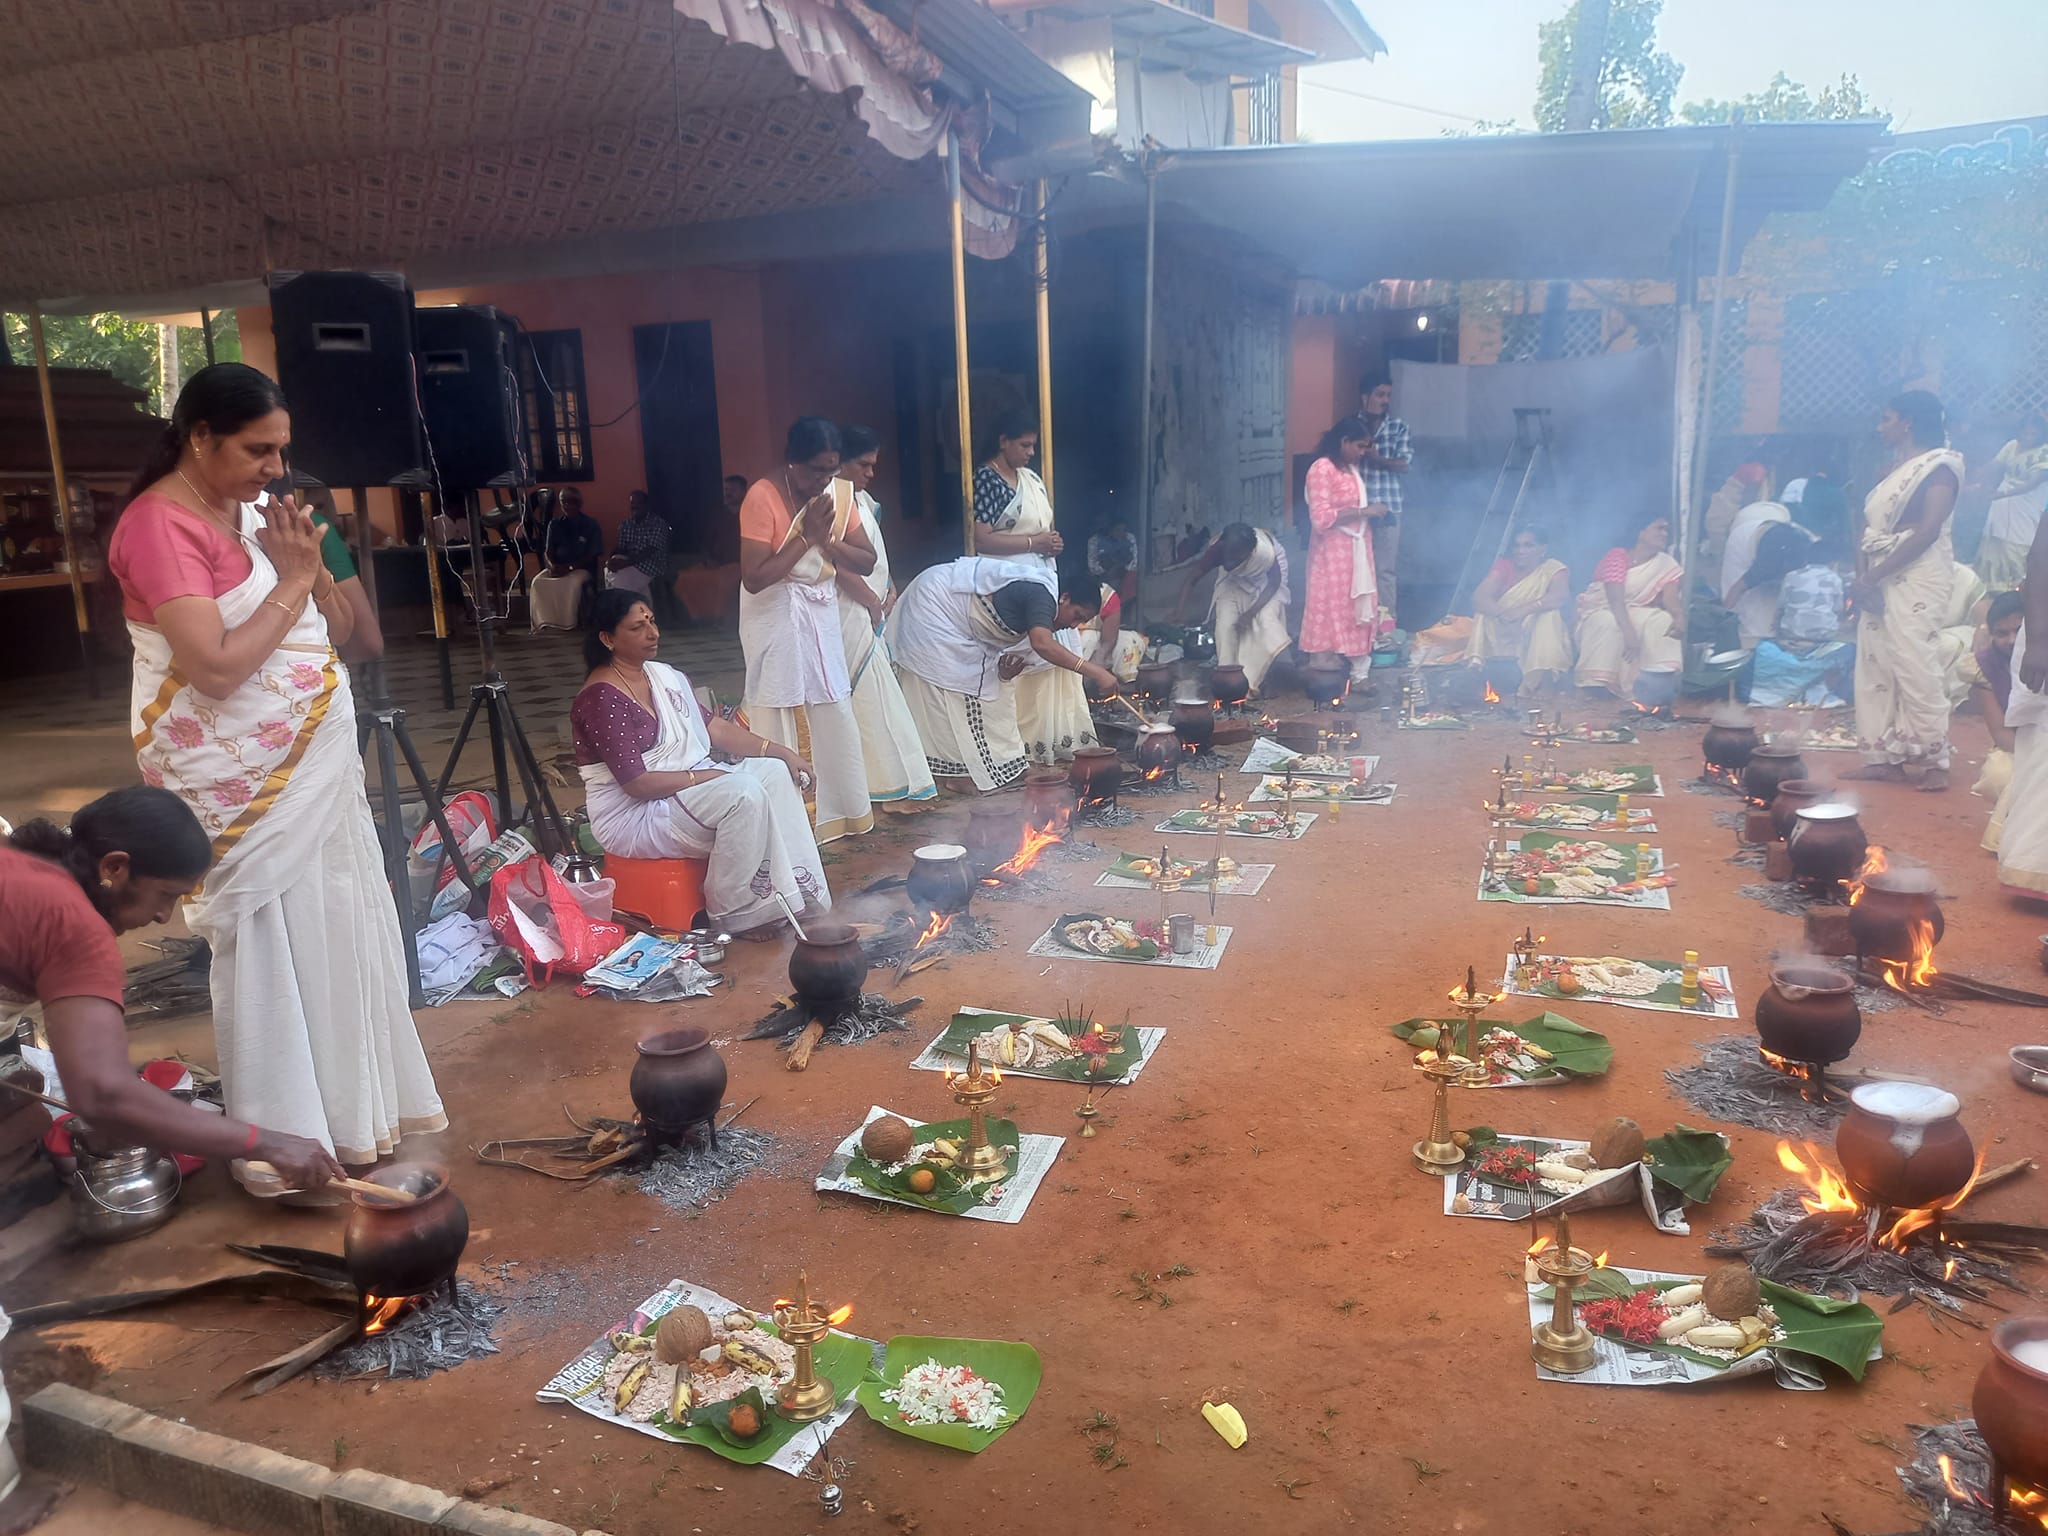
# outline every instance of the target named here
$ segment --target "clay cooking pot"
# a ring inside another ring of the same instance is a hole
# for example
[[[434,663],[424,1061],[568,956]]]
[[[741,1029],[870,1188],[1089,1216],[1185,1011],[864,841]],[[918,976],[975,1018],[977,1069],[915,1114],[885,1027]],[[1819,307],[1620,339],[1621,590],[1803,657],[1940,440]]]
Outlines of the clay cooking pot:
[[[857,1001],[870,966],[856,930],[844,922],[823,921],[807,925],[806,938],[795,941],[787,971],[792,988],[799,999],[810,1004],[843,1004]]]
[[[1173,676],[1173,664],[1164,662],[1150,662],[1139,665],[1135,686],[1147,697],[1154,700],[1165,700],[1172,690]]]
[[[1855,1000],[1853,978],[1846,972],[1824,965],[1797,963],[1771,967],[1769,986],[1755,1004],[1754,1021],[1763,1048],[1792,1062],[1825,1065],[1847,1057],[1860,1035],[1861,1015]]]
[[[659,1130],[675,1132],[713,1118],[720,1105],[728,1077],[726,1064],[711,1043],[709,1030],[692,1025],[658,1033],[638,1043],[636,1060],[629,1081],[630,1096],[643,1121]]]
[[[1796,811],[1801,806],[1820,803],[1832,797],[1833,787],[1829,782],[1810,779],[1795,778],[1780,781],[1776,794],[1769,806],[1769,815],[1777,836],[1781,841],[1789,836],[1794,824]]]
[[[1748,712],[1731,706],[1724,706],[1713,713],[1702,743],[1703,759],[1707,765],[1734,775],[1742,774],[1758,741],[1758,736]]]
[[[1851,1093],[1851,1109],[1836,1130],[1836,1151],[1848,1184],[1864,1202],[1902,1210],[1935,1206],[1955,1196],[1970,1180],[1976,1160],[1971,1140],[1960,1122],[1960,1102],[1948,1091],[1923,1084],[1887,1082],[1862,1085]]]
[[[998,795],[970,808],[965,843],[980,863],[992,866],[1009,858],[1021,845],[1025,820],[1024,802],[1020,795]]]
[[[1211,682],[1211,692],[1214,699],[1227,706],[1239,704],[1247,698],[1250,688],[1245,668],[1237,664],[1218,664],[1212,669]]]
[[[1858,955],[1867,959],[1910,960],[1913,954],[1913,929],[1917,922],[1931,925],[1933,943],[1939,943],[1945,931],[1945,918],[1937,899],[1936,883],[1931,870],[1918,865],[1896,865],[1864,878],[1861,891],[1849,913],[1850,930]]]
[[[977,883],[965,847],[957,844],[933,844],[914,849],[912,866],[906,878],[906,889],[915,909],[948,915],[966,910]]]
[[[1067,773],[1054,768],[1039,767],[1027,770],[1023,781],[1022,794],[1025,819],[1030,827],[1040,831],[1051,826],[1073,808],[1075,798]]]
[[[1797,747],[1787,743],[1765,742],[1752,751],[1742,773],[1742,789],[1746,798],[1756,806],[1770,806],[1782,781],[1806,778],[1806,769]]]
[[[2038,1488],[2048,1486],[2048,1316],[2010,1318],[1994,1326],[1990,1336],[1990,1356],[1980,1374],[1973,1392],[1972,1409],[1998,1472]]]
[[[1794,825],[1787,839],[1787,848],[1796,878],[1807,885],[1826,888],[1851,878],[1863,865],[1869,847],[1854,808],[1842,802],[1823,802],[1798,808],[1794,814]]]
[[[1214,711],[1210,699],[1184,696],[1174,701],[1171,717],[1173,727],[1182,745],[1197,754],[1208,751],[1214,740]]]
[[[1113,798],[1121,784],[1122,765],[1115,748],[1095,744],[1077,748],[1069,772],[1069,779],[1075,794],[1084,799],[1104,800]]]
[[[1182,750],[1176,728],[1170,725],[1148,725],[1139,730],[1134,751],[1134,761],[1139,770],[1147,773],[1170,768],[1180,757]]]
[[[1311,659],[1302,670],[1304,692],[1313,706],[1332,707],[1344,697],[1350,677],[1350,664],[1341,658],[1334,661],[1318,659]]]
[[[429,1292],[453,1275],[466,1246],[470,1223],[465,1206],[451,1191],[447,1169],[439,1164],[413,1163],[389,1165],[364,1176],[367,1182],[403,1189],[419,1197],[411,1204],[388,1203],[359,1191],[351,1194],[352,1207],[344,1234],[344,1259],[351,1279],[360,1293],[388,1298],[417,1296]]]

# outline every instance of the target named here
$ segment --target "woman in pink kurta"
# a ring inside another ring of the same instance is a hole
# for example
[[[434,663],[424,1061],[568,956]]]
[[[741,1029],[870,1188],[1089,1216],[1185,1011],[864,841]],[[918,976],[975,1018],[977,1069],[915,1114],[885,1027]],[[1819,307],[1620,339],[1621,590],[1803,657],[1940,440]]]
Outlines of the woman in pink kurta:
[[[1358,468],[1371,441],[1371,431],[1361,419],[1353,416],[1337,423],[1324,437],[1306,479],[1306,497],[1312,526],[1305,610],[1298,643],[1304,652],[1341,655],[1352,660],[1355,677],[1367,670],[1378,626],[1379,614],[1370,527],[1386,509],[1369,507]]]

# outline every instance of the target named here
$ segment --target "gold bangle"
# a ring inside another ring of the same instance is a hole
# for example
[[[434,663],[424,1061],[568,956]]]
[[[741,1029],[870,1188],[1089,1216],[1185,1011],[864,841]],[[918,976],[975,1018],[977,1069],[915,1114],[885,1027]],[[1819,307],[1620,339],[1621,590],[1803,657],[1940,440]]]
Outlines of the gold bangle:
[[[266,597],[263,601],[263,605],[272,606],[286,613],[291,623],[295,625],[300,617],[299,611],[288,606],[273,598]]]

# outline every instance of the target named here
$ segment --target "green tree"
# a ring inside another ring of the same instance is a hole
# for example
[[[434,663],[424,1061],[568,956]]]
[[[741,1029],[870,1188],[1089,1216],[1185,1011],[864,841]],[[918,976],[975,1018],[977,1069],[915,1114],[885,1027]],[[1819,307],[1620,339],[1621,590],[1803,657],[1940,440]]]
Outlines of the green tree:
[[[1730,122],[1734,108],[1741,108],[1746,122],[1798,122],[1864,120],[1889,121],[1889,115],[1873,107],[1857,76],[1845,73],[1832,85],[1824,85],[1816,95],[1781,71],[1775,73],[1764,89],[1732,101],[1712,99],[1684,104],[1679,115],[1688,124],[1713,124]]]
[[[154,322],[126,319],[115,313],[45,316],[43,324],[52,365],[103,370],[132,386],[149,392],[152,413],[167,415],[170,403],[161,399],[158,330]],[[33,366],[34,353],[27,314],[6,313],[4,321],[8,353],[16,363]],[[199,327],[178,327],[178,357],[180,378],[188,377],[207,362],[204,335]],[[220,361],[239,361],[241,356],[235,312],[227,311],[212,317],[216,359]]]
[[[1683,66],[1656,47],[1656,30],[1664,0],[1611,0],[1593,122],[1595,129],[1669,125]],[[1559,18],[1538,24],[1540,74],[1535,105],[1536,126],[1543,132],[1561,131],[1566,125],[1566,99],[1572,76],[1574,42],[1579,20],[1579,0],[1575,0]]]

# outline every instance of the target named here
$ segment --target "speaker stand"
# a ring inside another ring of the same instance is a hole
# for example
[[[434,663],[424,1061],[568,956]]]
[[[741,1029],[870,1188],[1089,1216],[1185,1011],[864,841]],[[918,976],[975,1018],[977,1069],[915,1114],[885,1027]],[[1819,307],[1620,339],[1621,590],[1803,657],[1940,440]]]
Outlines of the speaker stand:
[[[487,600],[488,577],[482,575],[482,528],[476,491],[463,492],[473,551],[473,587],[478,597],[478,631],[485,669],[482,681],[472,686],[469,705],[436,787],[445,796],[468,740],[481,716],[490,735],[494,785],[503,829],[531,823],[538,853],[549,861],[569,849],[563,819],[514,708],[508,684],[497,667],[493,629],[497,621]],[[511,795],[511,780],[515,770],[525,797],[515,815]]]

